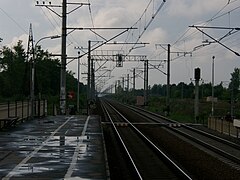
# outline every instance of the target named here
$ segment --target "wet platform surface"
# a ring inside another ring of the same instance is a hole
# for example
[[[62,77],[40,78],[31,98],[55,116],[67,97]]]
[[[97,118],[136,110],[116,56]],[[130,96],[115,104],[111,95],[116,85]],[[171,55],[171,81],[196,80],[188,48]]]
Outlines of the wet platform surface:
[[[103,137],[98,116],[56,116],[54,117],[47,117],[42,119],[29,121],[11,130],[3,132],[0,132],[0,178],[3,179],[60,179],[107,179],[105,157],[103,145]]]

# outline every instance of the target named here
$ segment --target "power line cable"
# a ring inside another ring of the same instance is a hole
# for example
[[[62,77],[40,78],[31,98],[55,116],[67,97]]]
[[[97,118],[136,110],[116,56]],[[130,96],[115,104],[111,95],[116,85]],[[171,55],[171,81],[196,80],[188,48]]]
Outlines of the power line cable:
[[[41,6],[41,11],[42,9],[43,13],[46,17],[50,23],[53,27],[54,30],[57,31],[58,34],[62,34],[57,30],[57,28],[62,26],[61,25],[56,19],[55,16],[52,15],[51,11],[47,8],[48,11],[51,17],[55,23],[57,25],[54,25],[54,23],[52,21],[45,12]],[[67,36],[68,45],[67,47],[71,45],[75,44],[75,46],[80,46],[79,44],[72,34],[68,34],[71,36]],[[60,20],[60,17],[59,18]]]
[[[24,33],[28,34],[28,31],[23,28],[17,21],[13,18],[4,10],[0,7],[0,10],[11,20],[17,25],[19,29],[21,29]]]
[[[154,8],[153,11],[152,15],[150,19],[147,24],[147,13],[149,8],[150,10],[150,5],[153,4],[153,8],[155,7],[154,1],[152,0],[150,0],[143,12],[139,18],[131,27],[135,27],[138,26],[139,32],[138,31],[139,35],[136,38],[136,42],[134,43],[137,43],[133,45],[130,49],[128,54],[134,49],[136,45],[139,41],[152,22],[153,21],[155,17],[161,9],[164,4],[166,1],[167,0],[163,0],[159,7],[156,11],[157,12],[154,12]],[[125,43],[127,43],[129,39],[131,32],[132,34],[132,38],[133,36],[133,31],[131,31],[133,30],[129,31],[125,40]],[[145,23],[143,28],[141,31],[142,26],[142,22],[144,18]],[[123,45],[121,49],[122,50],[124,45]]]
[[[196,30],[192,32],[188,35],[185,37],[184,36],[189,32],[190,28],[189,28],[183,33],[184,34],[179,37],[181,38],[176,39],[178,40],[174,42],[173,45],[177,44],[179,41],[184,41],[190,37],[198,33],[198,31]],[[205,26],[211,22],[212,21],[222,16],[218,16],[230,3],[234,3],[232,2],[227,1],[229,2],[228,3],[224,5],[221,9],[208,20],[202,25]],[[237,1],[238,0],[236,0],[233,2]]]
[[[134,49],[136,45],[139,41],[148,28],[151,24],[155,18],[156,16],[162,8],[164,5],[166,1],[167,0],[163,0],[162,2],[156,11],[157,12],[153,12],[151,19],[149,20],[147,24],[146,23],[142,32],[141,32],[137,39],[135,43],[129,51],[129,53]],[[153,0],[151,0],[144,12],[145,14],[145,18],[146,16],[147,9],[149,8],[149,7],[152,1]]]
[[[221,9],[208,20],[202,25],[205,26],[214,20],[215,20],[225,15],[229,14],[229,13],[234,11],[238,9],[240,6],[236,7],[225,13],[221,14],[220,14],[228,5],[237,1],[239,0],[234,0],[236,1],[228,1],[228,3],[224,5]],[[185,36],[190,29],[188,28],[183,35],[179,38],[178,39],[173,45],[177,44],[178,42],[187,40],[187,39],[192,37],[196,35],[197,33],[198,35],[197,30],[193,31],[193,32],[186,36]],[[199,49],[194,49],[190,52],[193,52]],[[202,47],[206,47],[204,46],[206,45],[202,46]]]
[[[61,33],[57,30],[56,25],[53,24],[53,23],[46,13],[41,6],[40,8],[44,15],[48,20],[52,26],[54,31],[57,31],[58,35],[59,34]],[[60,26],[52,15],[52,13],[50,13],[51,16],[53,20],[54,20],[58,27],[60,27]]]

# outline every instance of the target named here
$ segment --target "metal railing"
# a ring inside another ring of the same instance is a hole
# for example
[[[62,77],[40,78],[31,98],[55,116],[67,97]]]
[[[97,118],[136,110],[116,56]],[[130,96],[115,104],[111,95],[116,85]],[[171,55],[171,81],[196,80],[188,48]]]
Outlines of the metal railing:
[[[239,138],[239,136],[240,130],[233,126],[233,122],[225,119],[226,118],[220,117],[209,117],[208,120],[208,128],[212,129],[224,134],[228,134],[227,135]]]
[[[3,103],[0,104],[0,119],[3,120],[7,120],[13,118],[17,118],[22,121],[34,118],[35,117],[39,117],[46,116],[47,114],[47,100],[35,100],[33,107],[30,100],[26,100],[24,101],[19,101]],[[0,123],[0,129],[3,125],[3,123],[1,120]],[[32,106],[34,109],[32,112]]]

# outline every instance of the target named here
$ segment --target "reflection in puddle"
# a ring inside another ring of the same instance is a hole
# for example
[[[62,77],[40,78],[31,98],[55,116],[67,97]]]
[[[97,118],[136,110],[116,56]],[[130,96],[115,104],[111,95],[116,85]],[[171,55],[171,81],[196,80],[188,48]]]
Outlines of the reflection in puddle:
[[[29,155],[36,149],[40,146],[44,145],[38,152],[31,157],[30,163],[24,164],[20,167],[13,173],[15,176],[19,176],[29,174],[49,172],[57,169],[57,167],[62,166],[64,167],[69,165],[71,163],[74,152],[76,147],[79,147],[79,151],[78,153],[77,160],[83,160],[87,157],[91,156],[91,154],[87,152],[88,148],[89,136],[53,136],[48,141],[43,144],[43,138],[33,137],[29,138],[25,138],[21,143],[18,143],[19,153],[24,155],[25,157]],[[30,146],[26,144],[31,144]]]
[[[31,163],[27,163],[29,164],[24,164],[20,167],[19,168],[19,169],[14,172],[13,173],[14,176],[18,176],[26,174],[40,173],[53,170],[53,168],[44,166],[43,167],[41,163],[37,163],[33,164]]]
[[[52,136],[48,142],[47,142],[46,146],[75,146],[79,144],[79,142],[83,142],[84,140],[88,140],[88,136],[53,136],[53,138]]]
[[[90,179],[77,177],[72,177],[70,178],[64,178],[64,180],[92,180]]]

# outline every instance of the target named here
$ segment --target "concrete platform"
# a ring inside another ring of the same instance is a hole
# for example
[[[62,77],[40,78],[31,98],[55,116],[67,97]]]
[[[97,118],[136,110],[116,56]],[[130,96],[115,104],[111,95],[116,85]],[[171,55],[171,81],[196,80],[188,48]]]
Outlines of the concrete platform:
[[[3,132],[0,132],[0,178],[5,179],[69,179],[108,179],[105,153],[103,143],[103,136],[100,123],[99,116],[56,116],[54,117],[47,117],[43,119],[29,121],[11,130]]]

